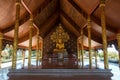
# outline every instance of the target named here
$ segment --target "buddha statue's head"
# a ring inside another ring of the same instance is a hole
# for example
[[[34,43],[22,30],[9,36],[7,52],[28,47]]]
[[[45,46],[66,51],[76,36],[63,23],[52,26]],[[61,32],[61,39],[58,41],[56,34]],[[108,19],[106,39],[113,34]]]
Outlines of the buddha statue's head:
[[[61,44],[62,42],[63,44],[62,39],[58,39],[58,43]]]

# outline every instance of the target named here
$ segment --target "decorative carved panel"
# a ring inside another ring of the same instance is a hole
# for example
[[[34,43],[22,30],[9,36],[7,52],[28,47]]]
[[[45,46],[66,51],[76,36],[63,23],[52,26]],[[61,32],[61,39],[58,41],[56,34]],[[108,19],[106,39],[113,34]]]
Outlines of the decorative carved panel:
[[[67,49],[68,54],[77,54],[77,37],[73,34],[69,32],[71,31],[69,31],[63,26],[64,31],[68,33],[70,39],[66,42],[65,43],[65,49]],[[57,26],[53,29],[52,29],[50,33],[44,38],[43,43],[43,54],[52,54],[53,53],[53,49],[55,49],[56,45],[57,44],[50,39],[52,37],[50,37],[53,33],[54,32],[55,32]]]

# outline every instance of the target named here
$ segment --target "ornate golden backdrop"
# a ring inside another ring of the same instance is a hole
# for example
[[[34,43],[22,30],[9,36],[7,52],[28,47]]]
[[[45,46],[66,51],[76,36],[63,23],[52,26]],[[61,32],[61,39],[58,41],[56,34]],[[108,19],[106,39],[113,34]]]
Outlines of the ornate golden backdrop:
[[[64,30],[64,32],[66,32],[68,36],[69,34],[69,37],[66,43],[66,40],[64,44],[66,51],[67,49],[68,54],[73,53],[77,54],[77,38],[74,34],[69,31],[63,26],[62,26]],[[43,43],[44,41],[43,46],[44,44],[43,50],[43,54],[44,54],[48,53],[46,54],[52,54],[53,53],[53,49],[57,48],[56,47],[56,43],[51,40],[51,35],[56,31],[57,27],[57,26],[53,29],[52,29],[50,33],[45,37]]]

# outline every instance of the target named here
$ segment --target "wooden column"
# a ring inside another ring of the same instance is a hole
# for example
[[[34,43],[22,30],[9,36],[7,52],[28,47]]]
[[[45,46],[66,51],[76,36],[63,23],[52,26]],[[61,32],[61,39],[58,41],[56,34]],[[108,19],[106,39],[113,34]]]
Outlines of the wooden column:
[[[84,68],[84,58],[83,45],[83,29],[81,29],[81,51],[82,63],[82,68]]]
[[[36,47],[37,45],[36,52],[36,65],[38,68],[38,63],[40,55],[39,50],[39,29],[37,32],[37,42]]]
[[[100,4],[101,14],[101,21],[102,31],[102,35],[103,45],[104,59],[104,68],[107,69],[108,69],[109,65],[108,67],[108,58],[107,47],[107,43],[106,30],[106,26],[105,13],[105,0],[100,0]]]
[[[16,14],[15,18],[16,16],[15,24],[14,37],[14,48],[12,56],[12,69],[16,69],[16,64],[17,54],[16,56],[17,52],[18,42],[18,38],[19,26],[20,12],[20,0],[16,0]]]
[[[119,57],[119,68],[120,66],[120,33],[118,33],[117,36],[118,47]]]
[[[43,51],[42,53],[43,50],[40,49],[39,52],[40,54],[39,61],[42,61],[42,55]]]
[[[2,47],[2,45],[3,35],[0,31],[0,69],[1,67],[1,63],[2,63],[1,59]]]
[[[98,68],[97,63],[98,62],[97,57],[98,54],[96,48],[94,52],[95,56],[95,62],[96,68]]]
[[[79,43],[79,39],[77,39],[77,53],[78,61],[80,61],[80,54]]]
[[[23,63],[22,67],[24,68],[25,58],[25,50],[22,50],[22,59]]]
[[[89,14],[88,18],[87,22],[88,21],[87,27],[88,31],[88,40],[89,52],[89,68],[92,69],[92,59],[91,46],[91,23],[90,16]]]
[[[28,63],[28,69],[32,68],[31,67],[31,60],[32,48],[32,38],[33,30],[32,32],[33,28],[33,15],[30,15],[30,20],[29,33],[29,50]]]
[[[42,60],[43,56],[43,39],[40,40],[42,40],[41,43],[40,55],[40,60]]]

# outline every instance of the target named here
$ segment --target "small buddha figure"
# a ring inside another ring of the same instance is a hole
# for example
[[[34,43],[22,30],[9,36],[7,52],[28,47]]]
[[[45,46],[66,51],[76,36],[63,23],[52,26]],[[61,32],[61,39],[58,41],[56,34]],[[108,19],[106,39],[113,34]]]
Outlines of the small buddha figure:
[[[62,40],[63,39],[58,39],[58,40],[56,44],[56,49],[64,49],[64,44]]]

